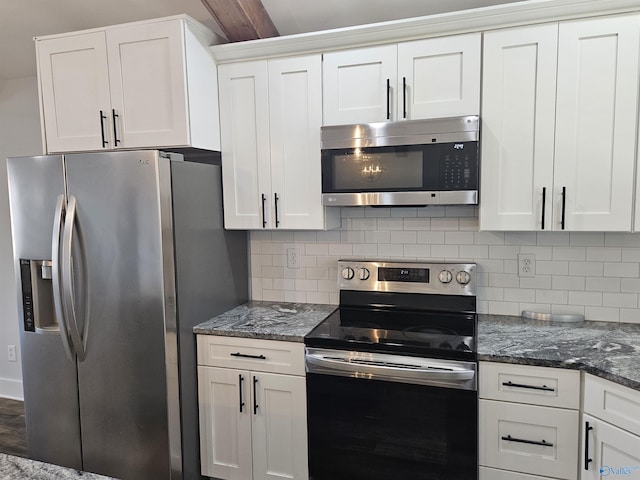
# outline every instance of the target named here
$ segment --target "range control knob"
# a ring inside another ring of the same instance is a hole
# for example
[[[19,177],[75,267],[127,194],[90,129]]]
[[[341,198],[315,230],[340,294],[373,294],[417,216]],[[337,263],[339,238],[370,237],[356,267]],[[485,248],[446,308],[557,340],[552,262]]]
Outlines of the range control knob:
[[[457,282],[462,285],[465,285],[469,283],[471,278],[469,273],[466,271],[461,271],[457,273],[456,278]]]
[[[447,284],[451,282],[452,280],[452,273],[447,270],[443,270],[439,273],[438,277],[441,283]]]
[[[353,279],[355,273],[352,267],[344,267],[342,270],[341,274],[343,279],[348,280],[349,280]]]
[[[364,281],[365,280],[369,279],[370,275],[370,271],[366,268],[361,268],[358,273],[359,279]]]

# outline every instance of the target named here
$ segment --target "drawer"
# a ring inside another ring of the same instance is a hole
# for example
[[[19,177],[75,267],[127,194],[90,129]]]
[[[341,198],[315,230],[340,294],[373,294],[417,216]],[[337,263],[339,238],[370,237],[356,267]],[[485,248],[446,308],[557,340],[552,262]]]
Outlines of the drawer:
[[[479,451],[480,465],[519,472],[570,480],[576,480],[577,474],[579,439],[579,415],[577,411],[488,400],[479,400]]]
[[[580,401],[580,372],[576,370],[486,362],[481,362],[479,369],[479,394],[480,398],[563,408],[579,409]]]
[[[479,467],[479,480],[552,480],[547,477],[543,477],[535,475],[524,474],[522,473],[496,469],[485,467]]]
[[[640,436],[640,392],[635,390],[595,376],[587,374],[585,378],[584,389],[584,403],[583,408],[584,412],[606,421]]]
[[[197,335],[197,353],[198,365],[242,369],[261,372],[276,373],[305,376],[304,356],[304,343],[245,338],[221,336]]]

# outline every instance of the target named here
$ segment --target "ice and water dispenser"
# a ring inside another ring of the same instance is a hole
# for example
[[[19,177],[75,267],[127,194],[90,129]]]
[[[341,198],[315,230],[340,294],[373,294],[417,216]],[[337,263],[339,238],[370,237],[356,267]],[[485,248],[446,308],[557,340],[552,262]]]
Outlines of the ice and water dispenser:
[[[55,311],[53,300],[52,261],[46,260],[20,259],[20,268],[22,293],[24,332],[59,333],[59,326]]]

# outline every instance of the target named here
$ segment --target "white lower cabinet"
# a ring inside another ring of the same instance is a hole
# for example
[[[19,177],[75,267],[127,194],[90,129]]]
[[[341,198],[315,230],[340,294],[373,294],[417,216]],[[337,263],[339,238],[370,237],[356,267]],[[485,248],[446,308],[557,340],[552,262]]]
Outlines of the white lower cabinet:
[[[198,339],[198,373],[201,453],[201,473],[206,476],[228,480],[243,480],[308,479],[306,415],[306,386],[303,368],[302,344],[200,335]],[[293,374],[284,374],[288,370]]]
[[[640,392],[591,375],[585,375],[582,426],[582,450],[580,470],[580,480],[592,480],[608,478],[623,478],[633,480],[640,480]]]
[[[481,362],[480,366],[479,435],[479,446],[480,480],[529,480],[547,478],[576,480],[578,473],[580,372],[553,368]]]

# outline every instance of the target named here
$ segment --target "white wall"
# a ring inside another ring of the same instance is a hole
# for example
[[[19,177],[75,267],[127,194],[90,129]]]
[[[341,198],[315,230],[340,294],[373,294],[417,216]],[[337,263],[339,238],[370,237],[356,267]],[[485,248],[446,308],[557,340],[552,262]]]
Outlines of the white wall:
[[[482,313],[520,315],[522,310],[559,313],[582,313],[588,320],[640,323],[640,234],[622,233],[512,232],[479,232],[476,207],[392,208],[342,208],[342,229],[322,232],[251,232],[252,297],[257,300],[288,301],[338,304],[337,260],[342,257],[424,260],[475,261],[478,265],[478,310]],[[533,278],[520,278],[517,274],[517,253],[535,253],[537,275]],[[286,268],[287,250],[290,246],[300,248],[300,269]]]
[[[15,285],[7,187],[7,176],[5,158],[11,156],[42,154],[38,100],[36,76],[0,81],[0,397],[23,399],[21,375],[19,335],[17,313],[17,296]],[[16,345],[18,362],[7,362],[7,345]]]

